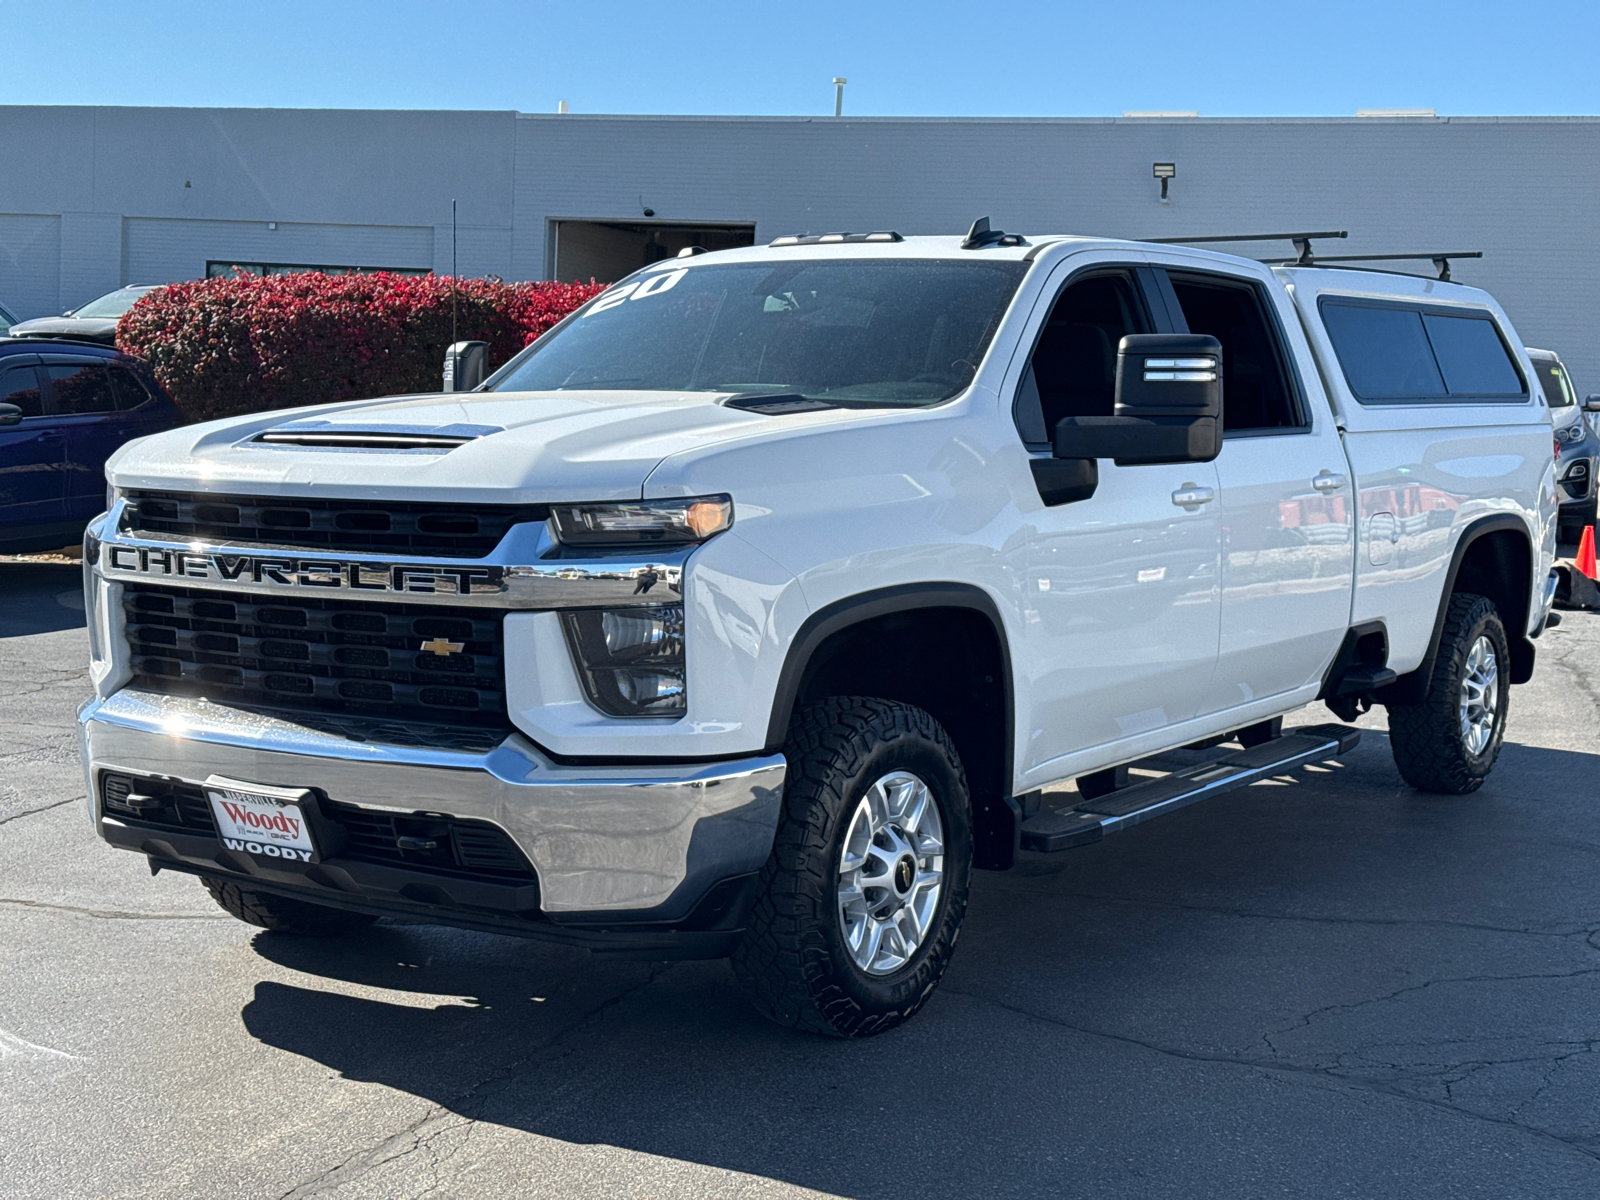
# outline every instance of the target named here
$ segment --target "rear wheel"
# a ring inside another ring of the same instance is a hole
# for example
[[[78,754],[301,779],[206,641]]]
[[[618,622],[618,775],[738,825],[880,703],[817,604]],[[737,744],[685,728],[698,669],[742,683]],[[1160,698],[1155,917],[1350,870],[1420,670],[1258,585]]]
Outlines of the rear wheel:
[[[970,807],[962,766],[948,735],[928,713],[908,705],[868,698],[835,697],[800,711],[790,729],[783,815],[745,934],[733,956],[734,971],[760,1011],[781,1024],[837,1036],[866,1036],[891,1028],[912,1016],[926,1002],[948,965],[965,911],[972,846]]]
[[[246,923],[271,931],[310,936],[332,936],[347,933],[371,924],[376,918],[372,915],[353,912],[243,888],[231,881],[212,876],[202,876],[202,882],[215,901],[227,912]]]
[[[1492,770],[1502,744],[1508,710],[1510,654],[1506,632],[1495,604],[1486,597],[1460,592],[1450,599],[1438,652],[1427,693],[1420,704],[1388,706],[1391,747],[1398,768],[1406,781],[1419,790],[1445,794],[1465,794],[1479,789]]]

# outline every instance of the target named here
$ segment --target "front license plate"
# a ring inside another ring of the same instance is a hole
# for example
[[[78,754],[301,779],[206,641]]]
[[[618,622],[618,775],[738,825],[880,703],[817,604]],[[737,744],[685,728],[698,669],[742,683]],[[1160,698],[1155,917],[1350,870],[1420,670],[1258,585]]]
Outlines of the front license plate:
[[[203,786],[212,810],[220,839],[226,848],[266,859],[279,859],[294,863],[313,863],[320,860],[304,813],[313,799],[309,790],[272,787],[213,776],[206,780]]]

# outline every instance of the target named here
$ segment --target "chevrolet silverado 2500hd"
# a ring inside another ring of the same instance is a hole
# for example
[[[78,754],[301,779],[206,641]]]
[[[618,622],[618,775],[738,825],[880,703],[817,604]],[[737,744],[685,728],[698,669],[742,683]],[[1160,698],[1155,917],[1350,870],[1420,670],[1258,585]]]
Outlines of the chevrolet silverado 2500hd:
[[[91,818],[103,839],[199,879],[232,914],[267,929],[332,933],[389,914],[653,956],[729,956],[759,1009],[802,1029],[855,1036],[893,1026],[920,1008],[945,970],[964,914],[970,869],[1086,843],[1186,803],[1348,750],[1357,731],[1335,724],[1282,732],[1282,716],[1320,699],[1344,719],[1386,705],[1396,767],[1415,788],[1461,794],[1482,784],[1502,744],[1510,685],[1528,680],[1551,601],[1556,505],[1550,413],[1520,339],[1494,298],[1470,287],[1397,274],[1261,264],[1199,249],[1079,237],[1020,237],[976,230],[969,237],[810,236],[658,263],[603,292],[470,393],[372,400],[216,421],[139,440],[110,462],[111,508],[89,528],[84,559],[95,696],[80,712]],[[1130,778],[1127,763],[1197,744],[1216,747],[1196,765]]]

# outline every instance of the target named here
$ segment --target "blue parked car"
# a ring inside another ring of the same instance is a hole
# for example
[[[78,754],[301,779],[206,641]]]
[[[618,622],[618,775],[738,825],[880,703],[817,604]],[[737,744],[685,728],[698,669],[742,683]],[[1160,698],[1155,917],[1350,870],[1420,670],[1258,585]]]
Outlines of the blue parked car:
[[[111,453],[128,440],[175,427],[181,419],[176,406],[142,361],[104,345],[59,340],[0,337],[0,554],[60,548],[78,541],[88,521],[105,508],[104,464]]]

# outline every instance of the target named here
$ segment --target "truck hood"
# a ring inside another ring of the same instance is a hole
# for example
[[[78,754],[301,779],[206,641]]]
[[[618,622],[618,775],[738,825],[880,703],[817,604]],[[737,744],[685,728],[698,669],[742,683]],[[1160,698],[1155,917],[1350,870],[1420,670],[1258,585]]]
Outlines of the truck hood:
[[[262,413],[181,428],[128,443],[108,461],[107,476],[117,487],[272,495],[304,494],[311,488],[340,496],[492,503],[529,503],[640,498],[646,477],[667,456],[722,440],[863,417],[864,411],[830,410],[773,416],[722,406],[726,394],[606,391],[472,393],[408,396]],[[413,436],[464,440],[449,449],[391,449],[320,444],[364,434],[391,439]],[[299,439],[299,444],[256,441],[262,434]]]

